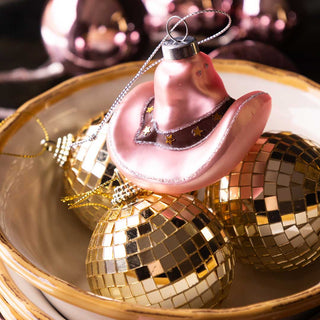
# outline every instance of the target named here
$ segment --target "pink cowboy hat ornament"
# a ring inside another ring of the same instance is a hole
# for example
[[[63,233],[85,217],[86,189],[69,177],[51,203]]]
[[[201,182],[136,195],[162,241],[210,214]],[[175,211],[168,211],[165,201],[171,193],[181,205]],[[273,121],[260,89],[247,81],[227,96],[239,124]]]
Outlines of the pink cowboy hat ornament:
[[[141,84],[135,87],[118,106],[109,122],[107,143],[111,158],[121,173],[138,186],[159,193],[179,194],[199,189],[213,183],[228,173],[245,155],[262,133],[271,111],[271,96],[261,91],[254,91],[234,100],[228,94],[221,79],[215,70],[210,57],[199,51],[197,43],[191,36],[173,39],[170,35],[171,39],[164,42],[162,48],[164,58],[155,71],[154,81]]]

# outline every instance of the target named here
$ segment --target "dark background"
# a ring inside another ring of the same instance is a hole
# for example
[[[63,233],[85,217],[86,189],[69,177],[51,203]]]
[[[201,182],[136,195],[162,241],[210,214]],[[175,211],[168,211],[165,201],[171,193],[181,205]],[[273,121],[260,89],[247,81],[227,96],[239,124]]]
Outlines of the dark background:
[[[41,16],[47,0],[0,0],[0,70],[8,70],[19,67],[35,68],[49,60],[41,40],[40,30]],[[320,65],[319,61],[320,55],[320,0],[286,0],[298,12],[299,23],[290,36],[286,38],[283,42],[275,44],[280,51],[290,58],[297,68],[298,72],[317,82],[320,82]],[[35,81],[28,83],[8,83],[0,82],[0,108],[16,108],[24,102],[51,87],[59,82],[69,77],[65,76],[52,80]],[[149,53],[153,50],[149,48],[145,52]]]

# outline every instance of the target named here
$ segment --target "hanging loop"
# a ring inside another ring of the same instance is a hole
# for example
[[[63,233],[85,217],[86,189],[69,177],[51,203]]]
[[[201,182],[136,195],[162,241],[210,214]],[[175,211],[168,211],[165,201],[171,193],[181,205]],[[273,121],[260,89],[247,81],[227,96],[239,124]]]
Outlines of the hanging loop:
[[[167,36],[168,36],[175,42],[184,42],[188,36],[189,32],[188,26],[185,20],[179,16],[177,15],[173,16],[171,16],[168,20],[166,24],[166,32]],[[185,27],[185,34],[183,38],[181,39],[180,37],[178,38],[173,37],[171,34],[172,30],[173,32],[173,28],[171,29],[169,29],[170,21],[174,19],[179,19],[178,23],[183,22]]]

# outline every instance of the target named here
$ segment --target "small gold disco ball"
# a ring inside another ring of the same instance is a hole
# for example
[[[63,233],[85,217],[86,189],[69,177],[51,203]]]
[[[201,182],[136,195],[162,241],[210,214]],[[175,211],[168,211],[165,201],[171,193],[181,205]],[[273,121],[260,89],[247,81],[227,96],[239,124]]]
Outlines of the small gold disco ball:
[[[136,196],[132,203],[118,207],[114,207],[105,214],[98,223],[90,241],[86,262],[87,276],[91,290],[97,294],[131,303],[158,307],[171,308],[187,307],[191,308],[212,307],[221,301],[227,294],[233,278],[234,270],[234,250],[216,218],[202,203],[190,195],[177,196],[149,194]]]
[[[98,187],[102,184],[108,182],[113,176],[115,167],[111,160],[107,150],[105,127],[99,133],[95,140],[81,144],[71,151],[67,161],[64,166],[65,188],[68,196],[73,196],[86,193]],[[99,204],[105,207],[111,207],[111,198],[103,197],[93,194],[85,200],[81,202],[81,206],[73,209],[76,214],[80,219],[89,229],[94,230],[97,223],[105,211],[100,208]],[[85,125],[75,137],[75,141],[83,140],[96,132],[99,124],[104,117],[104,114],[102,114]],[[93,203],[97,204],[95,206],[91,205]]]
[[[236,166],[230,173],[215,184],[207,188],[207,195],[206,204],[210,207],[214,207],[234,245],[237,257],[242,262],[251,264],[258,269],[281,270],[290,270],[307,265],[318,257],[320,253],[320,214],[319,210],[320,188],[320,148],[312,142],[304,139],[294,134],[282,132],[283,133],[264,133],[241,163]]]

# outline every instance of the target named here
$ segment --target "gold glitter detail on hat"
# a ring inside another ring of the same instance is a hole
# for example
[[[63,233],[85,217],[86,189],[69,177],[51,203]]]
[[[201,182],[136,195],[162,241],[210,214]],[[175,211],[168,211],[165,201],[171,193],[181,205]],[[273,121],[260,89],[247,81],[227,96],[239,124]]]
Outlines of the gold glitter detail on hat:
[[[154,106],[151,106],[147,108],[146,112],[149,113],[153,112],[154,108]]]
[[[191,130],[193,131],[191,131],[193,136],[197,136],[201,137],[203,130],[201,130],[198,126],[195,128]]]
[[[216,121],[220,121],[222,117],[222,115],[218,113],[215,113],[213,116],[213,120]]]
[[[211,307],[217,304],[227,295],[234,273],[234,256],[232,247],[214,214],[209,211],[201,202],[189,195],[175,196],[150,194],[137,196],[134,202],[128,205],[113,207],[102,217],[91,237],[87,255],[86,264],[87,276],[91,290],[97,294],[131,303],[164,308],[174,308],[185,307],[192,308]]]
[[[252,264],[258,269],[281,270],[290,270],[305,266],[316,259],[320,254],[320,213],[319,208],[320,186],[320,148],[312,142],[304,139],[294,134],[281,132],[283,133],[264,133],[244,159],[230,173],[215,184],[207,188],[207,205],[214,207],[233,243],[238,257],[241,262]]]
[[[172,144],[175,140],[175,139],[172,134],[168,135],[166,137],[166,144],[172,145]]]

